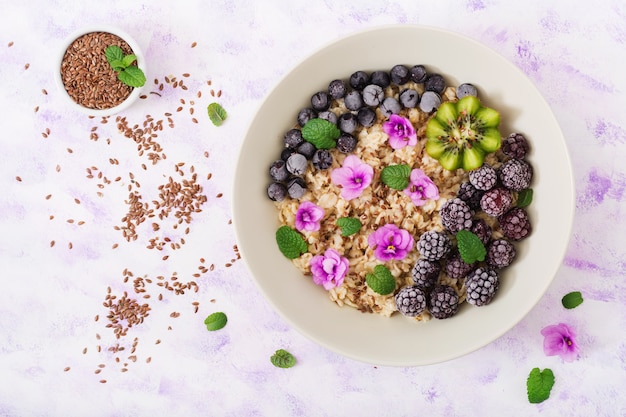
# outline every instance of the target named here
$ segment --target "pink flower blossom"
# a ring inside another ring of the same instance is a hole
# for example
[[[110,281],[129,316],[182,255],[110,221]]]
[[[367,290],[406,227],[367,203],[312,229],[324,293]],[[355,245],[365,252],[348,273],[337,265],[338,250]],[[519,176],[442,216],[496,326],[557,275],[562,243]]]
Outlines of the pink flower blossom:
[[[578,358],[579,353],[579,349],[575,339],[576,335],[573,329],[563,323],[558,323],[560,324],[546,326],[541,331],[541,333],[544,337],[544,345],[543,343],[544,353],[548,356],[558,355],[567,362],[571,362]]]
[[[429,200],[435,200],[439,198],[439,194],[437,186],[434,183],[421,169],[413,169],[410,174],[408,187],[403,192],[410,197],[413,203],[417,206],[423,206]]]
[[[400,149],[406,146],[415,146],[417,143],[417,135],[415,129],[409,120],[396,114],[392,114],[387,122],[384,122],[382,127],[384,132],[389,136],[389,144],[394,149]]]
[[[300,231],[316,231],[320,229],[320,221],[325,215],[324,209],[309,201],[303,201],[300,205],[296,213],[295,224],[296,229]]]
[[[341,285],[349,268],[349,263],[348,259],[342,256],[334,249],[330,248],[325,251],[323,255],[314,255],[310,261],[310,267],[314,282],[318,285],[322,285],[327,290],[334,288]]]
[[[401,260],[405,258],[409,251],[411,251],[414,245],[414,239],[410,233],[406,230],[398,228],[395,224],[386,224],[375,231],[368,236],[368,245],[373,248],[376,258],[384,262],[394,259]]]
[[[330,174],[332,183],[333,183],[341,188],[341,197],[347,200],[350,200],[360,196],[364,189],[371,184],[373,176],[373,168],[369,165],[363,162],[356,155],[349,155],[344,160],[342,167],[333,169]]]

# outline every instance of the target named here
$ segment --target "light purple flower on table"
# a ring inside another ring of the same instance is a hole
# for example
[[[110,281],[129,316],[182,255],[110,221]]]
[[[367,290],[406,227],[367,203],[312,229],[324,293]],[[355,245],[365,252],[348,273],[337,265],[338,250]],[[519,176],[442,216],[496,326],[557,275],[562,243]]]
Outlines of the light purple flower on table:
[[[571,362],[578,358],[579,353],[579,349],[575,339],[576,335],[573,329],[564,323],[558,323],[560,324],[546,326],[541,331],[541,333],[544,337],[544,345],[543,343],[544,353],[548,356],[553,356],[557,355],[567,362]]]
[[[363,162],[356,155],[349,155],[344,160],[342,167],[333,169],[330,174],[332,182],[341,188],[341,197],[347,200],[350,200],[360,196],[364,189],[371,184],[373,176],[373,168],[369,165]]]
[[[316,231],[320,229],[320,221],[325,215],[324,209],[309,201],[305,201],[300,204],[296,213],[295,224],[296,229],[300,231]]]
[[[429,200],[435,200],[439,198],[438,188],[430,178],[420,169],[413,169],[410,174],[408,187],[404,191],[405,194],[410,197],[413,203],[417,206],[423,206]]]
[[[368,236],[368,245],[373,248],[376,258],[384,262],[394,259],[401,260],[405,258],[409,251],[411,251],[414,245],[414,240],[412,236],[407,230],[401,229],[394,224],[386,224],[375,231]]]
[[[342,256],[334,249],[330,248],[325,251],[323,255],[314,255],[310,261],[310,267],[314,283],[318,285],[322,285],[327,291],[341,285],[349,268],[349,263],[348,259]]]
[[[394,149],[400,149],[406,146],[415,146],[417,143],[417,135],[415,129],[409,120],[401,116],[394,114],[392,114],[387,122],[384,122],[382,127],[384,132],[389,136],[389,144]]]

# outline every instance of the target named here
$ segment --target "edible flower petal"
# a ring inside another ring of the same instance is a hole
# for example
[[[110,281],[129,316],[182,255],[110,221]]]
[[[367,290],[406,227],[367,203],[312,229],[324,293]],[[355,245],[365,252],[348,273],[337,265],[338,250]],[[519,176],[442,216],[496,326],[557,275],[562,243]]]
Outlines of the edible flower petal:
[[[371,184],[373,176],[373,168],[369,165],[363,162],[356,155],[348,155],[344,160],[342,167],[333,169],[330,174],[332,183],[333,183],[341,188],[341,197],[346,200],[350,200],[360,196],[364,189]]]
[[[429,200],[435,200],[439,198],[439,193],[438,188],[432,180],[420,169],[413,169],[410,174],[408,187],[404,191],[405,194],[410,197],[413,203],[417,206],[423,206]]]
[[[401,116],[392,113],[388,121],[384,122],[382,127],[384,132],[389,136],[389,144],[394,149],[400,149],[406,146],[415,146],[417,143],[417,135],[415,129],[409,120]]]
[[[316,231],[320,229],[320,221],[325,215],[324,209],[309,201],[303,201],[300,205],[296,213],[295,224],[296,229],[300,231]]]
[[[541,331],[541,333],[544,337],[544,345],[543,343],[544,353],[548,356],[553,356],[557,355],[567,362],[571,362],[578,358],[579,354],[579,348],[575,340],[576,335],[573,329],[564,323],[558,323],[560,324],[546,326]]]
[[[314,255],[310,261],[310,267],[314,283],[318,285],[322,285],[327,290],[340,286],[343,282],[346,274],[349,268],[349,263],[348,259],[342,256],[334,249],[330,248],[325,251],[323,255]]]
[[[368,243],[370,247],[374,249],[374,253],[377,259],[384,262],[395,259],[400,260],[404,259],[414,246],[414,238],[407,230],[401,229],[394,224],[386,224],[379,228],[368,236]]]

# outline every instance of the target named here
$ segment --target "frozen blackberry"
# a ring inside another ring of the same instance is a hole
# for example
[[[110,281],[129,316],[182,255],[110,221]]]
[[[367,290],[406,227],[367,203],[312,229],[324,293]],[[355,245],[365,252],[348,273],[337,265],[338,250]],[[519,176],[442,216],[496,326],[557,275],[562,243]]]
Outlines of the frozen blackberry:
[[[412,277],[414,284],[426,290],[428,290],[436,284],[441,270],[441,264],[438,262],[428,260],[423,258],[419,258],[412,269]]]
[[[455,233],[463,229],[471,229],[473,212],[469,206],[469,205],[459,198],[454,198],[445,202],[440,209],[440,214],[443,226],[452,233]]]
[[[472,185],[469,181],[461,182],[459,189],[457,193],[457,197],[465,201],[472,210],[480,210],[480,200],[485,191],[479,190]]]
[[[529,163],[521,159],[510,159],[503,163],[499,170],[499,177],[502,184],[503,185],[510,190],[518,192],[529,187],[533,176],[533,168]]]
[[[460,254],[456,253],[446,258],[445,265],[444,269],[446,274],[449,278],[456,279],[463,279],[475,268],[475,264],[468,264],[461,258]]]
[[[499,277],[497,272],[492,269],[479,267],[468,275],[465,280],[466,296],[466,301],[475,306],[482,306],[490,303],[493,299],[499,287]]]
[[[452,317],[457,313],[459,305],[459,297],[455,290],[451,286],[445,285],[437,285],[431,292],[429,295],[428,304],[428,309],[433,317],[440,319],[444,319]]]
[[[527,141],[523,134],[519,133],[511,133],[508,137],[503,140],[501,145],[501,149],[504,154],[512,158],[522,159],[525,158],[529,150],[529,146]]]
[[[476,235],[481,241],[486,246],[491,239],[493,231],[490,225],[483,219],[475,219],[471,228],[470,231]]]
[[[508,211],[498,219],[500,227],[504,235],[510,240],[517,241],[524,239],[532,232],[532,226],[527,212],[524,208],[514,207]]]
[[[485,163],[480,167],[476,169],[469,172],[469,181],[476,189],[486,191],[491,189],[497,184],[498,176],[496,170],[490,165]]]
[[[452,247],[451,240],[445,232],[432,230],[426,232],[421,235],[417,243],[417,249],[421,256],[430,261],[436,261],[445,257],[450,251]]]
[[[498,187],[485,192],[481,199],[481,208],[486,214],[493,217],[497,217],[503,214],[512,206],[513,198],[511,191],[502,187]]]
[[[395,301],[399,312],[405,316],[410,317],[416,317],[424,311],[426,307],[426,296],[423,290],[416,286],[406,286],[401,288],[395,296]]]
[[[495,239],[487,246],[486,263],[495,269],[500,269],[509,266],[513,261],[516,255],[516,250],[514,245],[509,241],[505,239]]]

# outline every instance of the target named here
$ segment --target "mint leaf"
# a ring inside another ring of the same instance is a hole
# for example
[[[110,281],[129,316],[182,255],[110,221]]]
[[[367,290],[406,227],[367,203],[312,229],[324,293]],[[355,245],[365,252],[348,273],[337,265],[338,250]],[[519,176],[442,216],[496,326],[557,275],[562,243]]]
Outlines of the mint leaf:
[[[540,403],[548,399],[555,380],[552,370],[547,368],[542,371],[541,372],[538,367],[531,370],[531,371],[527,380],[527,392],[529,403]]]
[[[131,54],[124,56],[124,58],[122,60],[124,67],[130,67],[133,62],[137,60],[137,59],[136,55],[132,54]]]
[[[517,200],[517,207],[523,208],[528,206],[531,204],[533,197],[533,191],[530,187],[519,192]]]
[[[283,349],[280,349],[275,352],[275,354],[270,357],[271,363],[275,366],[281,368],[288,368],[292,367],[296,364],[296,360],[294,356],[289,352]]]
[[[212,103],[207,106],[208,115],[212,123],[216,126],[221,126],[227,117],[227,113],[225,109],[219,104],[215,102]]]
[[[467,230],[463,229],[457,232],[456,236],[459,253],[464,262],[468,264],[471,264],[478,261],[484,261],[486,254],[486,248],[478,236]]]
[[[301,131],[304,139],[314,145],[318,149],[329,149],[336,146],[336,139],[340,136],[341,132],[336,125],[324,119],[315,118],[310,120],[303,126]]]
[[[113,60],[109,62],[112,69],[117,72],[124,70],[125,66],[122,60]]]
[[[214,331],[222,329],[226,325],[227,321],[227,316],[222,312],[215,312],[206,317],[204,323],[208,331]]]
[[[396,287],[396,283],[395,279],[389,269],[383,265],[381,264],[375,266],[373,272],[366,275],[366,282],[369,287],[375,292],[382,295],[387,295],[394,291]]]
[[[308,250],[308,246],[302,235],[294,229],[290,228],[289,226],[283,225],[276,232],[276,241],[280,250],[284,256],[290,259],[294,259],[297,258]]]
[[[581,292],[577,291],[574,292],[571,292],[565,295],[562,299],[562,304],[565,308],[570,309],[572,309],[578,306],[584,302]]]
[[[352,217],[341,217],[343,218],[338,218],[336,222],[338,226],[342,228],[342,236],[349,236],[354,234],[358,232],[362,226],[361,222],[358,218]]]
[[[139,67],[135,66],[130,66],[121,71],[118,75],[118,79],[125,84],[132,87],[140,87],[144,85],[146,81],[146,78],[143,72]]]
[[[124,53],[122,49],[118,46],[116,45],[109,45],[105,50],[105,55],[107,60],[110,64],[114,61],[123,61],[124,57]]]
[[[382,182],[391,188],[398,190],[403,190],[408,187],[411,170],[409,165],[404,164],[402,165],[391,165],[384,168],[381,172],[381,178]]]

